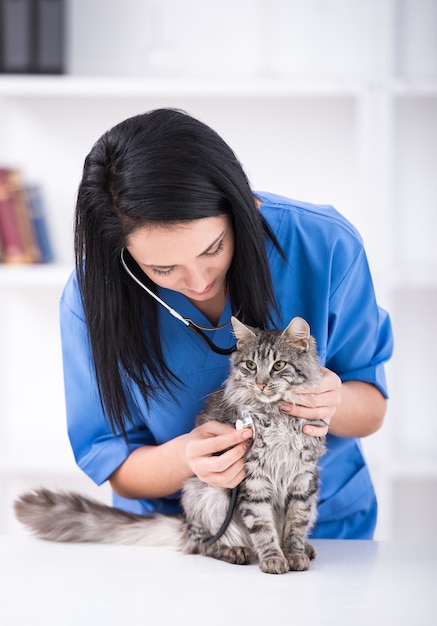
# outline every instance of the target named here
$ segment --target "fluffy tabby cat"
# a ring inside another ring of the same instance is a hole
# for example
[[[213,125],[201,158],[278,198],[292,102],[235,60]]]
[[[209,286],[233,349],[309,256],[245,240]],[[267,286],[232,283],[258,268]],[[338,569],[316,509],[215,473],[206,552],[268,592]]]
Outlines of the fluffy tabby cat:
[[[319,479],[318,461],[325,451],[325,439],[306,435],[302,431],[305,420],[294,418],[279,411],[279,405],[282,400],[293,402],[293,387],[318,383],[320,370],[315,343],[306,321],[296,316],[284,331],[253,329],[232,318],[237,347],[231,358],[231,370],[224,388],[210,395],[205,408],[196,420],[198,425],[208,420],[215,420],[235,426],[242,409],[252,416],[254,431],[252,444],[245,457],[246,477],[238,489],[234,513],[227,529],[217,541],[210,542],[221,526],[229,509],[232,490],[210,486],[193,477],[184,484],[182,495],[183,514],[179,516],[161,516],[143,517],[125,513],[76,494],[39,490],[24,494],[15,502],[15,515],[40,538],[56,541],[165,545],[177,548],[187,553],[198,553],[236,564],[246,564],[256,557],[263,572],[279,574],[294,570],[306,570],[316,551],[305,540],[315,520]]]

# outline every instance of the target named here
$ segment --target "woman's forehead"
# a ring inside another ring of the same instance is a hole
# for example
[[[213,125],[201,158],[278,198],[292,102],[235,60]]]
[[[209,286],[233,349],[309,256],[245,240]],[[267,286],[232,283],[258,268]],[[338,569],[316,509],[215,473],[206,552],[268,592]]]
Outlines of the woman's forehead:
[[[196,256],[203,254],[230,229],[230,219],[224,215],[220,216],[209,217],[187,222],[155,223],[148,223],[132,232],[127,238],[127,247],[137,260],[146,265],[171,265],[180,263],[179,258],[189,255]]]

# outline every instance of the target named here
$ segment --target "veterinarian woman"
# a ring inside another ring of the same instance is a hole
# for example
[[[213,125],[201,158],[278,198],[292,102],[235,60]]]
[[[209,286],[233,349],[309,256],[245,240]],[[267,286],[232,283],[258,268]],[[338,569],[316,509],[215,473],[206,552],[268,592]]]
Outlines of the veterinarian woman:
[[[228,373],[229,354],[235,344],[230,325],[231,313],[250,326],[283,328],[297,314],[307,320],[317,341],[323,374],[319,388],[300,391],[301,403],[281,407],[292,418],[325,419],[326,428],[306,426],[308,434],[327,437],[328,450],[321,463],[321,486],[318,521],[311,536],[321,538],[372,538],[378,507],[359,439],[376,431],[384,420],[387,393],[383,366],[392,353],[392,333],[388,314],[378,307],[361,238],[352,225],[332,208],[312,205],[253,190],[233,152],[213,130],[181,111],[162,109],[133,117],[115,126],[99,139],[86,159],[78,195],[75,228],[76,269],[66,286],[60,303],[68,430],[77,463],[97,484],[110,480],[116,507],[141,514],[179,512],[179,489],[192,474],[213,486],[234,487],[244,478],[244,457],[252,430],[238,430],[213,422],[194,429],[194,421],[208,393],[221,386]],[[227,450],[220,457],[212,453]]]

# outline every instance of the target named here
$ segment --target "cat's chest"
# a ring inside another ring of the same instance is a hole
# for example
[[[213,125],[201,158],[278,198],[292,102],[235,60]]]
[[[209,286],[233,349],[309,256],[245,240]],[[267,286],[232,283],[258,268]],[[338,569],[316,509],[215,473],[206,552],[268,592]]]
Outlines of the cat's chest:
[[[291,446],[293,449],[299,448],[300,444],[303,440],[300,421],[278,411],[267,415],[256,413],[253,416],[255,427],[255,434],[256,446],[261,449],[268,447],[277,446],[287,448]]]
[[[322,454],[323,443],[302,433],[302,423],[289,416],[282,414],[256,420],[255,435],[251,449],[247,455],[247,461],[250,471],[267,475],[276,475],[280,474],[291,476],[307,470],[309,466],[316,463]]]

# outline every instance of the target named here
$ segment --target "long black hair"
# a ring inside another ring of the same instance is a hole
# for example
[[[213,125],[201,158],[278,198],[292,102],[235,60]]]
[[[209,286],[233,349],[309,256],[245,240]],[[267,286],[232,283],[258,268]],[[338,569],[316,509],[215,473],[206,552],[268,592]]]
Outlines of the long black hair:
[[[108,131],[98,140],[85,160],[82,179],[79,187],[75,219],[75,249],[76,267],[93,357],[95,373],[101,401],[114,431],[126,436],[127,429],[133,422],[130,411],[131,395],[129,391],[132,381],[137,384],[146,401],[159,389],[169,391],[177,380],[166,364],[161,346],[157,306],[125,272],[119,259],[129,234],[148,223],[177,223],[225,214],[230,216],[234,232],[235,251],[226,277],[233,311],[238,311],[240,319],[247,324],[263,328],[270,322],[276,305],[265,245],[265,236],[279,249],[276,239],[258,210],[247,178],[233,151],[211,128],[181,111],[170,109],[157,109],[125,120]],[[146,285],[155,290],[155,284],[136,267]]]

